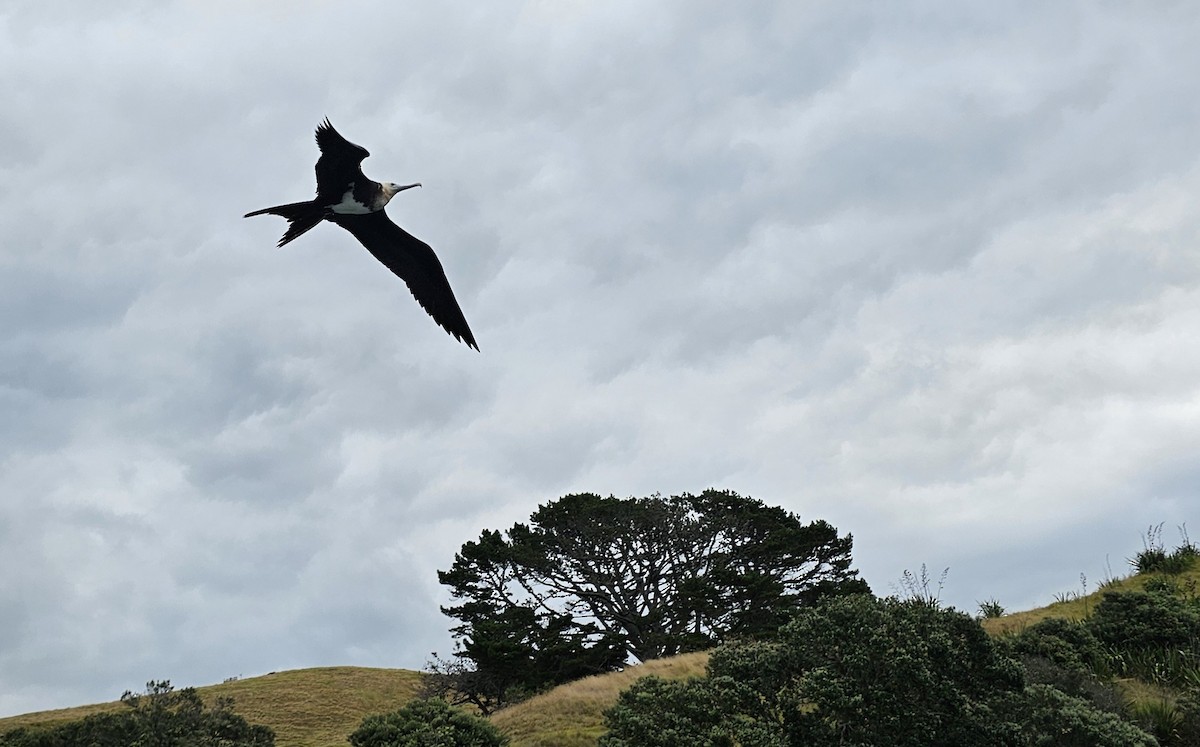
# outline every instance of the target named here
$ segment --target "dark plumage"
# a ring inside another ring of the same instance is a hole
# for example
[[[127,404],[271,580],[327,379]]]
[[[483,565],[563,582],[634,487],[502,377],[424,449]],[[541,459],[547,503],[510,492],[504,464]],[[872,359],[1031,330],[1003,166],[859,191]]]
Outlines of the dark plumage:
[[[457,339],[478,350],[478,346],[453,293],[440,261],[429,245],[407,233],[388,218],[384,208],[395,194],[421,184],[402,185],[375,182],[366,178],[361,169],[361,161],[370,154],[367,150],[348,141],[338,133],[326,118],[316,129],[316,140],[321,153],[316,164],[317,196],[313,201],[284,204],[247,213],[245,218],[267,213],[288,219],[288,228],[278,243],[280,248],[327,219],[348,231],[383,264],[406,283],[416,300],[435,321]]]

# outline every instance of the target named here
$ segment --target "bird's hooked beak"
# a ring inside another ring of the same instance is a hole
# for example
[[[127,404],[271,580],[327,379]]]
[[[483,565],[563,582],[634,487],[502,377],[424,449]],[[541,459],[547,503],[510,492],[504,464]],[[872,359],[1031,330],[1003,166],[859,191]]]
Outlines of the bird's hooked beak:
[[[413,183],[415,184],[403,185],[397,187],[397,192],[402,191],[416,187],[420,187],[423,185],[420,183]]]

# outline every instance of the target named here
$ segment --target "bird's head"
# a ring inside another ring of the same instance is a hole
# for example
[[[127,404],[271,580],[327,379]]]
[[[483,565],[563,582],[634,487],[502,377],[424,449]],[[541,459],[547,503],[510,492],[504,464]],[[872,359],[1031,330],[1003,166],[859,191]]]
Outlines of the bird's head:
[[[390,182],[388,182],[381,185],[383,193],[387,200],[389,200],[401,191],[423,186],[419,183],[404,185],[400,185]]]

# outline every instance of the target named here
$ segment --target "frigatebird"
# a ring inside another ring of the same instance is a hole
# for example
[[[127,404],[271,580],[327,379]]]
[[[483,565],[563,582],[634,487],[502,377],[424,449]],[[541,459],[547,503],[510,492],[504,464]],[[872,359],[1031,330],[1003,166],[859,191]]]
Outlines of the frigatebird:
[[[365,177],[360,164],[370,153],[364,148],[350,142],[337,132],[327,118],[316,128],[316,141],[321,154],[316,163],[317,197],[313,200],[270,207],[247,213],[244,217],[268,214],[285,217],[290,225],[276,246],[282,247],[327,219],[350,232],[369,252],[406,283],[414,297],[430,316],[452,336],[477,350],[478,346],[454,295],[441,264],[431,247],[396,225],[386,214],[385,206],[400,191],[420,187],[420,183],[404,185],[376,182]]]

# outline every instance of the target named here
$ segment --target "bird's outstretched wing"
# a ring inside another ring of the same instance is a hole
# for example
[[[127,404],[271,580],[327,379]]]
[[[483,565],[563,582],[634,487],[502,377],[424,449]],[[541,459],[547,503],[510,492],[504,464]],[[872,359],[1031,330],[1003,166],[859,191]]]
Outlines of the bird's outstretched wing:
[[[316,140],[321,153],[315,167],[317,184],[317,201],[323,205],[337,203],[353,183],[364,183],[366,179],[361,169],[361,161],[370,155],[366,149],[350,142],[337,132],[327,118],[316,128]]]
[[[440,262],[430,246],[406,232],[389,219],[384,210],[361,215],[328,214],[327,219],[346,229],[381,262],[396,275],[405,281],[415,299],[436,322],[455,338],[478,350],[478,346],[456,299]]]

